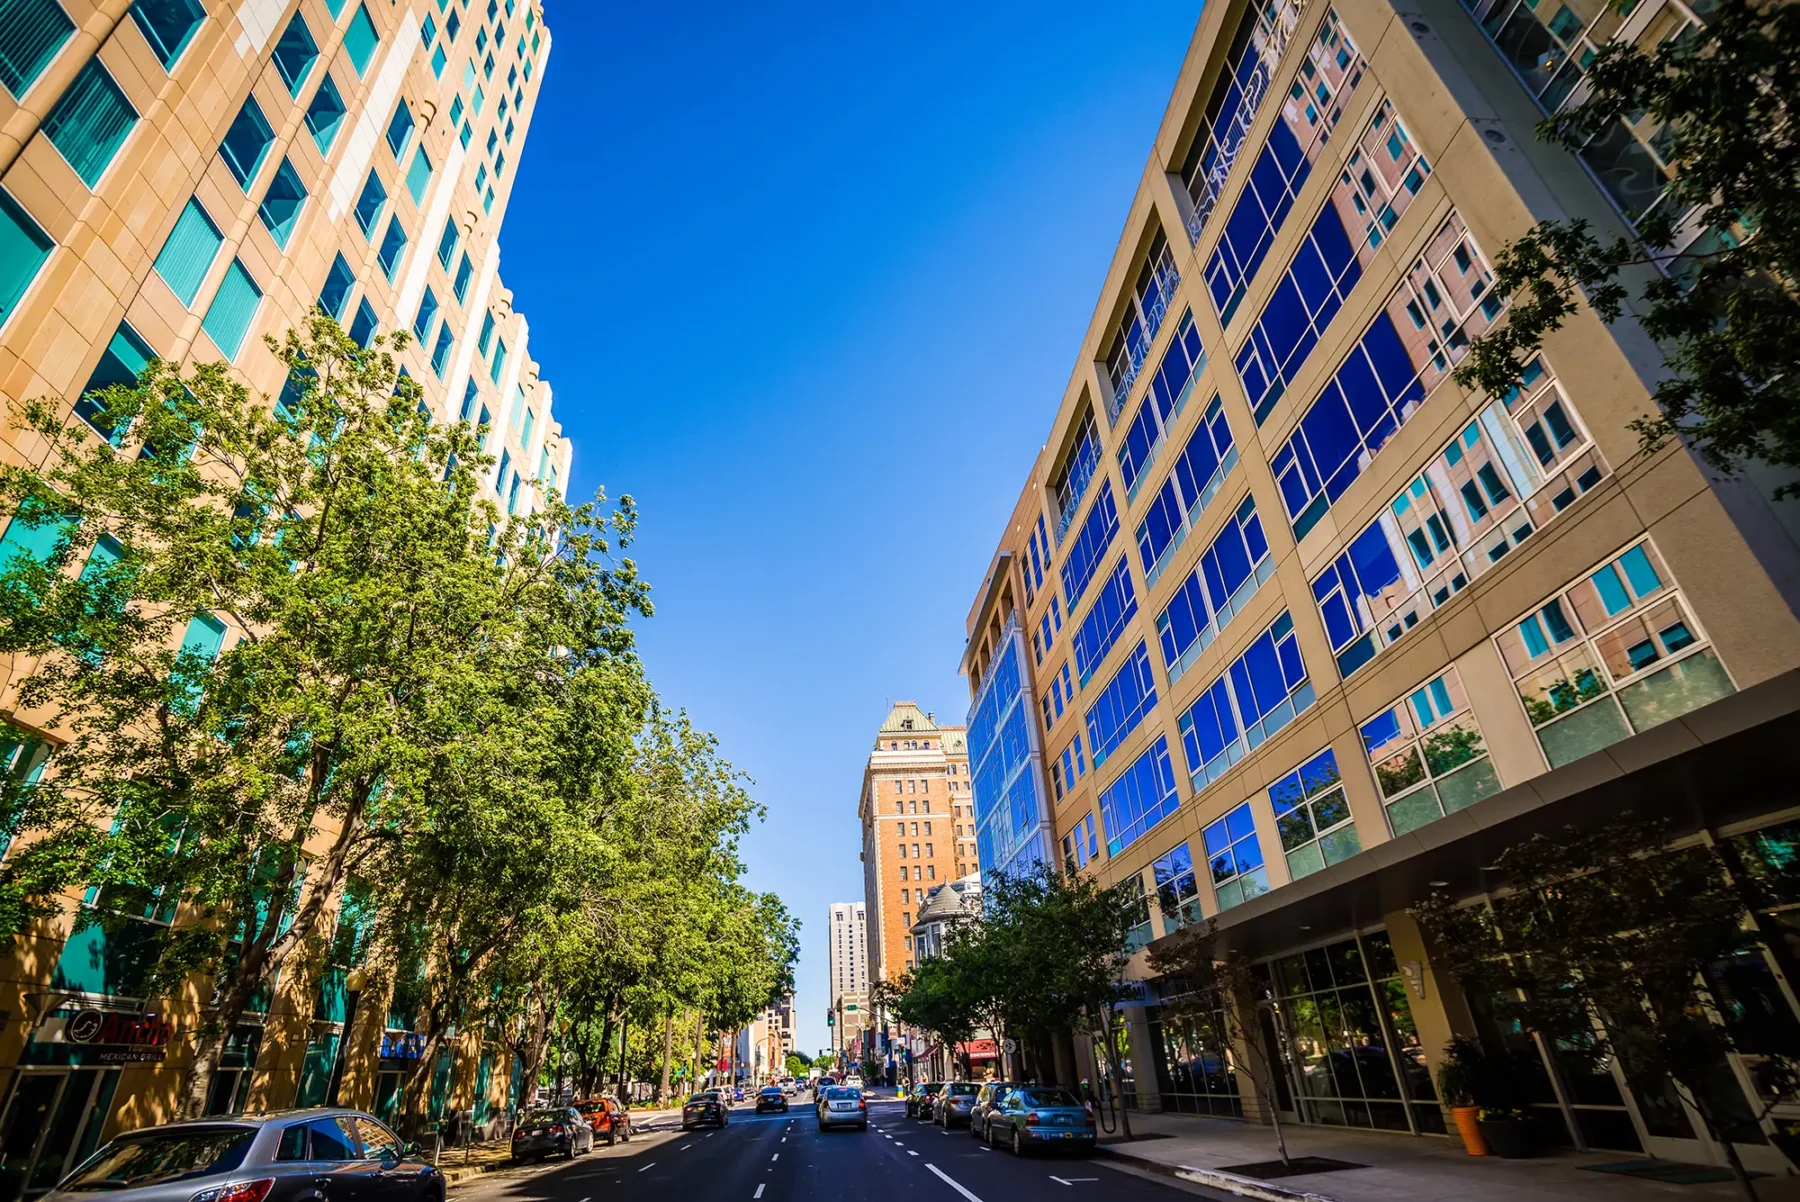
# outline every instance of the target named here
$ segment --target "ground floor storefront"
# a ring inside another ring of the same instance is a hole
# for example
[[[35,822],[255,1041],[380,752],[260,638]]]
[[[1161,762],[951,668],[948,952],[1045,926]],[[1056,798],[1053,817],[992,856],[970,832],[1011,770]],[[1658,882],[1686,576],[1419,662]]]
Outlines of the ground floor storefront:
[[[1451,1129],[1435,1083],[1446,1045],[1454,1035],[1474,1038],[1488,1054],[1503,1057],[1541,1145],[1713,1165],[1728,1163],[1726,1140],[1747,1169],[1780,1175],[1794,1173],[1800,1102],[1770,1093],[1759,1070],[1769,1061],[1800,1063],[1800,735],[1800,722],[1785,717],[1712,745],[1686,750],[1588,788],[1538,788],[1530,798],[1498,796],[1453,821],[1449,818],[1216,917],[1216,939],[1250,960],[1256,1004],[1233,1015],[1198,1013],[1177,983],[1150,978],[1143,956],[1133,961],[1140,995],[1122,1008],[1118,1040],[1125,1071],[1115,1081],[1097,1047],[1084,1040],[1078,1056],[1102,1099],[1134,1110],[1442,1137]],[[1501,852],[1533,836],[1620,820],[1620,814],[1668,823],[1677,843],[1708,846],[1745,903],[1741,948],[1704,966],[1695,997],[1729,1037],[1707,1074],[1704,1092],[1722,1136],[1711,1135],[1690,1094],[1621,1053],[1598,1013],[1553,1037],[1523,1028],[1490,999],[1470,996],[1446,968],[1408,907],[1437,891],[1469,906],[1490,906],[1507,891],[1492,869]]]

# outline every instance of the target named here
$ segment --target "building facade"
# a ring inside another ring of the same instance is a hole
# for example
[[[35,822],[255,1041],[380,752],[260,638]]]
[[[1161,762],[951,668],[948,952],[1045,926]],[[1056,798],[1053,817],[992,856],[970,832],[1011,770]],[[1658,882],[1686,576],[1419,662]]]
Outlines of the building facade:
[[[868,949],[866,907],[864,903],[845,902],[831,904],[828,923],[829,957],[829,987],[828,1020],[830,1024],[833,1050],[843,1050],[855,1034],[845,1029],[846,1015],[859,1017],[864,1013],[868,983],[867,968]]]
[[[1507,1042],[1441,978],[1406,907],[1436,887],[1480,900],[1494,855],[1532,834],[1629,810],[1722,845],[1745,871],[1776,880],[1800,836],[1787,761],[1800,706],[1797,523],[1760,470],[1721,480],[1677,442],[1646,452],[1628,423],[1650,411],[1661,358],[1629,318],[1610,327],[1584,308],[1548,336],[1515,391],[1488,397],[1450,377],[1472,339],[1507,319],[1491,270],[1496,252],[1544,218],[1579,218],[1618,233],[1656,204],[1667,181],[1650,121],[1616,123],[1573,156],[1536,140],[1534,122],[1575,96],[1592,45],[1618,36],[1656,45],[1703,18],[1677,0],[1593,11],[1483,1],[1283,0],[1205,6],[1065,393],[1048,425],[1018,435],[1042,447],[971,608],[964,658],[982,871],[1046,860],[1138,891],[1135,949],[1204,918],[1261,965],[1288,1025],[1269,1036],[1282,1064],[1273,1097],[1258,1098],[1237,1054],[1203,1031],[1164,1026],[1143,954],[1131,962],[1145,1001],[1131,1008],[1131,1079],[1114,1083],[1140,1106],[1434,1134],[1445,1130],[1431,1071],[1454,1032]],[[1527,1040],[1536,1109],[1561,1143],[1719,1162],[1698,1118],[1663,1082],[1632,1080],[1616,1061],[1596,1073]],[[1800,1028],[1784,947],[1768,946],[1735,964],[1731,988],[1785,1033]],[[1776,1114],[1738,1146],[1752,1166],[1786,1170],[1765,1139]],[[1754,1042],[1722,1069],[1750,1093]],[[1756,922],[1780,930],[1779,904]]]
[[[5,6],[0,64],[0,401],[60,397],[72,427],[85,424],[129,452],[132,432],[111,427],[89,392],[134,377],[153,356],[182,365],[223,360],[252,392],[276,398],[287,383],[285,365],[264,345],[323,307],[365,346],[375,334],[406,330],[412,344],[397,357],[439,419],[483,424],[495,464],[484,485],[503,510],[524,515],[568,480],[572,450],[552,412],[552,391],[529,354],[529,326],[499,277],[499,236],[551,44],[535,0],[19,0]],[[160,911],[117,930],[76,922],[86,902],[72,895],[59,919],[41,924],[0,956],[0,1202],[40,1194],[102,1138],[169,1117],[201,1011],[198,987],[177,998],[141,997],[128,945],[140,926],[165,927],[183,918]],[[291,966],[240,1030],[210,1090],[215,1111],[319,1103],[329,1095],[391,1116],[420,1045],[407,999],[363,967],[369,918],[354,889],[332,903],[337,929],[317,963]],[[478,1124],[496,1118],[521,1096],[516,1070],[499,1032],[463,1031],[433,1069],[432,1111],[469,1110]],[[0,767],[19,775],[54,771],[54,740],[18,704],[10,669],[0,690]],[[54,448],[0,422],[0,453],[11,463],[41,463]],[[0,559],[33,552],[30,528],[0,528]],[[221,622],[213,647],[236,635]]]

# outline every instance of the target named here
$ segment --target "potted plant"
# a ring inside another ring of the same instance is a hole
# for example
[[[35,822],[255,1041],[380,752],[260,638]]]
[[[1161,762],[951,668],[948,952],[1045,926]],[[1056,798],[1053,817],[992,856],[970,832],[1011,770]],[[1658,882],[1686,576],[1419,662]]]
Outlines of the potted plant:
[[[1467,1152],[1473,1156],[1486,1156],[1490,1150],[1479,1126],[1481,1109],[1476,1100],[1484,1053],[1478,1042],[1463,1036],[1455,1036],[1444,1047],[1437,1076],[1439,1094],[1443,1104],[1448,1108]]]
[[[1527,1108],[1527,1099],[1524,1092],[1522,1067],[1516,1054],[1504,1052],[1496,1055],[1483,1054],[1474,1092],[1475,1101],[1481,1110],[1479,1124],[1481,1133],[1494,1154],[1509,1159],[1531,1157],[1534,1152],[1534,1130]]]

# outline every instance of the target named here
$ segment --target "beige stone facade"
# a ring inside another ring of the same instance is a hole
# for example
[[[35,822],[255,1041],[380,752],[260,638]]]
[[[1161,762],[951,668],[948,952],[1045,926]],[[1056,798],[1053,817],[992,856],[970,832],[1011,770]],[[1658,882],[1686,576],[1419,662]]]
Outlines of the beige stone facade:
[[[126,0],[27,0],[10,8],[8,61],[0,80],[0,401],[62,397],[73,426],[94,417],[77,403],[91,387],[129,377],[150,355],[181,363],[227,359],[250,389],[275,398],[286,369],[265,346],[321,304],[357,336],[408,329],[414,342],[399,358],[441,419],[486,423],[496,464],[485,484],[504,509],[527,514],[550,488],[567,488],[572,449],[552,413],[552,392],[529,353],[529,325],[499,278],[499,236],[551,44],[536,0],[183,0],[135,7]],[[133,997],[120,936],[94,929],[70,939],[82,899],[70,897],[64,915],[13,944],[0,964],[0,1202],[38,1195],[101,1138],[168,1117],[203,1002],[197,984],[175,999]],[[274,984],[267,1012],[241,1028],[212,1092],[221,1111],[318,1102],[340,1060],[344,1103],[390,1111],[410,1051],[408,1006],[376,975],[350,971],[360,950],[332,971],[297,962]],[[505,1044],[467,1031],[437,1068],[433,1110],[470,1110],[484,1122],[520,1099]],[[39,772],[54,746],[47,715],[17,713],[11,664],[0,682],[0,746],[6,771]],[[85,1010],[148,1024],[111,1045],[72,1037],[70,1026]],[[43,462],[51,447],[0,422],[0,455],[13,462]],[[117,1055],[138,1052],[167,1023],[166,1061]],[[362,1003],[344,1040],[351,993]]]
[[[1469,391],[1449,377],[1468,340],[1506,318],[1491,288],[1493,255],[1541,218],[1582,217],[1611,232],[1655,200],[1661,177],[1638,129],[1621,125],[1577,158],[1537,142],[1532,126],[1557,99],[1537,67],[1579,60],[1580,50],[1512,63],[1458,2],[1315,1],[1205,7],[1064,395],[1048,427],[1018,434],[1043,445],[969,613],[970,742],[984,849],[1027,845],[1012,773],[1035,771],[1059,866],[1143,885],[1140,945],[1203,917],[1269,965],[1280,1000],[1356,1002],[1339,1029],[1285,1032],[1288,1072],[1276,1099],[1258,1099],[1198,1033],[1162,1029],[1152,981],[1130,1027],[1138,1103],[1230,1115],[1272,1104],[1297,1121],[1436,1133],[1444,1129],[1428,1072],[1447,1036],[1477,1020],[1445,999],[1405,907],[1435,884],[1477,896],[1493,854],[1535,831],[1632,808],[1753,852],[1796,838],[1786,762],[1800,698],[1795,522],[1759,473],[1720,480],[1676,443],[1646,453],[1627,423],[1650,410],[1658,353],[1629,319],[1610,328],[1585,309],[1548,337],[1521,390],[1500,398]],[[1551,1054],[1540,1109],[1572,1145],[1718,1160],[1693,1115],[1612,1072],[1572,1089]],[[1477,4],[1504,46],[1567,43],[1589,18],[1566,8]],[[1678,0],[1636,8],[1617,36],[1660,39],[1694,17]],[[1797,1012],[1787,973],[1772,950],[1751,972],[1770,1005]],[[1332,1053],[1379,1063],[1378,1081],[1346,1084]],[[1358,967],[1334,982],[1331,956]]]

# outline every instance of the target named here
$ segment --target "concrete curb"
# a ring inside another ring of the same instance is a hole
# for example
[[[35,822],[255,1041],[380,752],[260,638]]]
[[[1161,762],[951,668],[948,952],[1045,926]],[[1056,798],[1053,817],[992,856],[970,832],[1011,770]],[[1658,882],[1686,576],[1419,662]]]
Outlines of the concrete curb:
[[[1097,1150],[1108,1156],[1127,1161],[1137,1168],[1239,1196],[1257,1199],[1261,1202],[1338,1202],[1329,1196],[1301,1190],[1292,1190],[1264,1181],[1218,1170],[1171,1164],[1120,1151],[1117,1146],[1102,1146]]]

